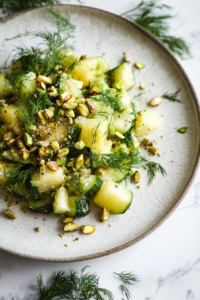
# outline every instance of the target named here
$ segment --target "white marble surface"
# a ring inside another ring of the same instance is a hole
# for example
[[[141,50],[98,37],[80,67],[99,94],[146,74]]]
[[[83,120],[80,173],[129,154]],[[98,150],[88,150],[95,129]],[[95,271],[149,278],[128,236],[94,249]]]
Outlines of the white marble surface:
[[[74,269],[78,271],[87,264],[91,266],[90,270],[97,273],[101,278],[100,282],[102,286],[111,290],[117,300],[122,298],[118,290],[119,282],[112,272],[132,271],[139,276],[142,282],[132,288],[132,299],[143,300],[171,300],[200,299],[200,233],[200,170],[190,190],[182,203],[172,216],[156,231],[148,237],[137,244],[127,249],[115,254],[105,257],[85,262],[69,263],[62,264],[36,261],[15,256],[0,251],[0,300],[19,300],[37,299],[36,284],[36,276],[41,272],[44,276],[46,282],[51,279],[54,271]],[[171,23],[172,29],[174,34],[184,37],[191,45],[191,49],[193,54],[193,58],[180,62],[189,76],[196,90],[197,94],[200,99],[199,71],[200,61],[200,24],[199,20],[200,12],[200,0],[194,0],[187,1],[177,0],[169,0],[164,2],[170,5],[172,5],[179,14]],[[93,6],[119,14],[135,6],[140,1],[123,0],[125,1],[113,0],[85,0],[83,5]],[[77,3],[76,1],[71,1],[70,3]],[[69,3],[66,1],[62,3]]]

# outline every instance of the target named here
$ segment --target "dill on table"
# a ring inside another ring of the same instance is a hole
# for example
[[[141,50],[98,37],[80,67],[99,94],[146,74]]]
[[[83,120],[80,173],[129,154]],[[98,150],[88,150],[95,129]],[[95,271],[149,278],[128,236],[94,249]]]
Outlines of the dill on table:
[[[114,274],[116,274],[122,280],[123,284],[120,285],[119,288],[123,296],[124,294],[127,300],[131,299],[131,293],[126,285],[134,285],[136,283],[140,282],[140,279],[135,275],[131,272],[124,272],[118,273],[114,272]]]
[[[139,5],[132,9],[122,14],[123,17],[125,17],[141,26],[155,36],[169,48],[172,52],[178,56],[183,59],[191,56],[191,55],[188,43],[183,40],[182,38],[173,36],[168,34],[170,28],[167,21],[171,20],[174,16],[168,12],[173,8],[165,4],[158,4],[158,1],[142,1]]]
[[[69,275],[64,272],[57,272],[55,276],[51,285],[45,287],[43,280],[42,275],[39,275],[37,281],[40,293],[39,298],[41,300],[63,299],[78,300],[85,300],[94,299],[101,300],[105,299],[110,300],[114,300],[113,294],[108,290],[100,287],[99,282],[99,278],[96,274],[92,274],[88,272],[86,273],[85,271],[88,266],[84,267],[81,271],[80,277],[76,271],[70,270]]]

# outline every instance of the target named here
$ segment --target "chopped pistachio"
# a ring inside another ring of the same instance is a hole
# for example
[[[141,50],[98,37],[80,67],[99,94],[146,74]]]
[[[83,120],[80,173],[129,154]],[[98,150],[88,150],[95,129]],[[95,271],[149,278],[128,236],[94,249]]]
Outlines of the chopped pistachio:
[[[140,63],[136,63],[134,64],[137,69],[142,69],[146,66],[144,64]]]
[[[113,125],[110,125],[109,128],[109,132],[113,137],[115,134],[115,130]]]
[[[36,227],[35,230],[36,232],[40,232],[41,227],[40,229],[40,227]]]
[[[46,163],[44,159],[42,159],[39,163],[40,166],[44,166]]]
[[[33,144],[33,140],[31,136],[27,133],[25,131],[23,138],[24,136],[24,141],[27,146],[31,146]]]
[[[162,97],[160,96],[153,98],[149,103],[150,106],[154,107],[160,105],[162,101]]]
[[[14,139],[15,134],[12,132],[8,132],[3,135],[3,139],[4,141],[8,141],[12,139],[13,137]]]
[[[62,102],[66,102],[68,99],[69,101],[69,99],[71,96],[69,91],[65,91],[64,93],[60,95],[60,99]]]
[[[55,141],[51,143],[51,147],[52,147],[55,154],[60,150],[60,146],[58,142],[56,141]]]
[[[10,139],[7,143],[8,146],[10,147],[14,145],[16,141],[16,139],[12,138],[14,139]]]
[[[32,131],[36,131],[37,129],[36,125],[32,124],[29,126],[29,129]]]
[[[47,122],[42,111],[38,111],[40,112],[37,112],[37,114],[41,123],[43,124],[47,124],[45,123]]]
[[[73,120],[74,119],[70,118],[68,120],[68,125],[69,125],[73,124]]]
[[[91,93],[102,93],[103,91],[103,84],[97,84],[99,85],[95,85],[91,87],[90,92]]]
[[[74,165],[74,161],[72,161],[68,163],[67,166],[68,167],[72,167],[73,169]]]
[[[148,147],[152,147],[153,145],[153,141],[152,143],[149,139],[145,138],[144,137],[143,144]],[[147,148],[147,150],[148,150],[148,149]]]
[[[141,178],[141,176],[139,172],[137,171],[135,171],[134,175],[134,179],[135,183],[139,183],[139,182]]]
[[[115,80],[113,83],[113,88],[118,89],[116,90],[121,90],[122,88],[122,84],[121,80]]]
[[[69,149],[68,148],[64,148],[60,150],[59,150],[57,154],[58,157],[61,157],[65,156],[69,153]]]
[[[86,102],[88,106],[91,113],[94,114],[96,111],[96,106],[88,99],[86,99]]]
[[[140,84],[139,88],[142,90],[145,90],[146,88],[147,87],[143,84]]]
[[[114,135],[116,137],[120,139],[124,139],[126,137],[120,133],[117,131],[116,131]]]
[[[78,225],[72,222],[73,223],[67,223],[64,227],[64,231],[68,232],[72,232],[78,230],[79,229]]]
[[[67,161],[67,157],[65,156],[61,157],[57,157],[56,159],[56,163],[57,162],[59,166],[65,166]]]
[[[158,156],[161,157],[163,155],[159,152],[158,151]]]
[[[18,217],[16,215],[11,209],[7,208],[4,212],[8,217],[12,219],[16,219]]]
[[[78,104],[77,109],[80,115],[84,116],[82,117],[87,117],[89,115],[89,111],[86,105],[84,104]]]
[[[23,159],[26,160],[30,157],[30,153],[27,149],[23,149],[22,152]]]
[[[104,175],[106,171],[106,169],[102,167],[99,167],[98,170],[98,174],[100,175]]]
[[[102,208],[101,212],[100,213],[100,220],[103,222],[107,221],[109,217],[109,212],[107,208]]]
[[[69,109],[76,109],[77,105],[76,103],[65,103],[61,106],[64,108]]]
[[[65,244],[65,247],[68,247],[68,244]]]
[[[152,153],[153,155],[157,155],[158,151],[159,150],[153,147],[149,147],[151,148],[149,149]]]
[[[83,154],[80,154],[75,160],[75,167],[76,169],[80,169],[83,165],[84,163],[84,159]]]
[[[23,134],[23,130],[22,125],[16,123],[13,127],[13,130],[16,135],[18,135]]]
[[[89,156],[85,155],[84,158],[84,163],[86,167],[90,167],[90,160]]]
[[[44,114],[47,119],[51,119],[54,115],[54,112],[48,109],[44,109]]]
[[[49,95],[52,97],[56,97],[58,93],[55,87],[53,86],[52,86],[48,88]]]
[[[91,234],[95,232],[96,228],[92,225],[82,225],[80,228],[81,232],[85,234]]]
[[[85,143],[81,140],[79,140],[79,141],[74,144],[76,145],[74,145],[77,150],[81,150],[85,147]]]
[[[61,102],[63,101],[57,100],[56,101],[56,105],[58,106],[62,106],[63,103]]]
[[[139,185],[136,187],[140,189],[141,187],[141,185]]]
[[[39,80],[36,80],[36,83],[39,88],[43,90],[46,90],[46,84],[43,82]]]
[[[90,57],[89,55],[81,55],[80,60],[87,59],[91,58]]]
[[[66,116],[69,118],[74,118],[75,116],[75,114],[73,110],[70,110],[66,111]]]
[[[55,161],[51,161],[46,164],[49,169],[53,171],[57,171],[59,168],[58,163]]]
[[[178,129],[177,128],[177,132],[181,133],[182,134],[186,133],[186,132],[188,128],[189,127],[183,127]]]
[[[48,85],[52,84],[52,78],[41,75],[40,74],[37,78],[37,79],[46,84],[50,84]]]
[[[71,217],[65,217],[62,221],[64,222],[62,223],[68,224],[69,223],[73,223],[74,219]]]

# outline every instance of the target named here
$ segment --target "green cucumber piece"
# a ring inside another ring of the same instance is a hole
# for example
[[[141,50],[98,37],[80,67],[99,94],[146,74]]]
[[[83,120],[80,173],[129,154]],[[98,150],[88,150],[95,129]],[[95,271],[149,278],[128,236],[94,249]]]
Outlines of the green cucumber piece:
[[[11,85],[9,80],[7,79],[5,79],[5,77],[3,73],[0,73],[0,99],[4,99],[3,98],[8,96],[9,95],[13,92],[13,87]]]
[[[125,62],[115,68],[107,72],[108,80],[112,83],[116,80],[121,80],[123,88],[128,91],[129,90],[135,85],[135,80],[134,71],[131,63]]]
[[[14,184],[16,185],[12,186],[12,189],[14,196],[21,197],[19,198],[25,197],[26,199],[27,195],[27,190],[26,185],[21,186],[18,184]]]
[[[81,195],[77,196],[69,197],[67,189],[66,190],[63,186],[57,190],[57,191],[55,195],[55,201],[54,199],[53,210],[54,214],[62,215],[66,215],[72,217],[83,217],[89,214],[89,204],[88,200],[84,198],[85,197]]]
[[[103,181],[96,175],[91,175],[87,176],[84,176],[80,178],[80,191],[86,198],[90,199],[96,195],[96,194],[100,189],[103,183]]]
[[[95,197],[94,202],[98,205],[103,208],[107,208],[112,214],[121,214],[125,213],[130,206],[133,198],[133,195],[131,191],[126,188],[119,185],[111,180],[108,180],[102,187]]]
[[[50,195],[44,195],[44,196],[41,200],[34,202],[36,201],[32,201],[32,199],[28,199],[28,202],[27,200],[29,210],[34,211],[32,212],[48,213],[52,212],[52,206],[53,200]]]
[[[127,175],[128,174],[124,174],[119,170],[115,170],[111,168],[107,168],[104,173],[100,175],[98,170],[97,169],[96,174],[104,181],[111,180],[117,183],[121,182]]]
[[[21,163],[24,164],[32,164],[32,163],[31,159],[24,160],[18,153],[19,150],[17,148],[13,147],[12,149],[7,150],[2,153],[2,155],[1,160],[8,163],[15,164]],[[11,150],[15,150],[14,151],[12,154]]]

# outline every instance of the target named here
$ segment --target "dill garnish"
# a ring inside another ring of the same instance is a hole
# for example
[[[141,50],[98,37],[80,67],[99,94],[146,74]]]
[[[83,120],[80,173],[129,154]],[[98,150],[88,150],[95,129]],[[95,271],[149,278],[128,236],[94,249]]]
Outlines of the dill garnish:
[[[106,105],[111,107],[112,108],[116,111],[120,111],[120,107],[121,108],[119,103],[119,94],[117,93],[115,93],[109,90],[107,90],[102,93],[102,94],[94,96],[91,96],[90,98],[96,101],[102,102]]]
[[[32,167],[28,168],[30,169],[22,170],[23,166],[22,164],[18,164],[17,166],[12,169],[8,171],[7,172],[4,168],[2,171],[3,175],[0,175],[0,176],[4,176],[6,179],[5,181],[0,183],[0,187],[13,186],[17,183],[20,187],[24,185],[30,177],[33,172],[34,172],[34,168]]]
[[[27,101],[24,101],[18,100],[18,108],[19,106],[18,116],[20,120],[24,125],[26,129],[26,131],[31,132],[29,128],[30,125],[35,124],[36,124],[36,113],[41,110],[43,110],[46,106],[48,99],[48,95],[46,92],[42,92],[38,90],[37,94],[31,93],[27,95]]]
[[[139,93],[133,97],[133,100],[141,101],[142,96],[147,92],[144,91]]]
[[[158,1],[142,1],[139,5],[121,15],[140,25],[159,39],[175,54],[182,58],[190,57],[191,55],[190,51],[189,46],[184,40],[178,37],[175,37],[168,34],[169,28],[167,21],[174,17],[167,12],[162,14],[159,13],[163,11],[168,11],[173,8],[169,6],[164,4],[157,4]]]
[[[70,270],[69,275],[64,272],[56,272],[55,276],[51,285],[45,287],[43,280],[42,275],[38,275],[37,282],[40,292],[40,300],[66,299],[75,300],[100,299],[99,300],[104,299],[113,300],[114,298],[112,294],[109,290],[99,287],[99,278],[96,274],[86,273],[84,272],[88,266],[84,267],[81,271],[80,277],[76,271]]]
[[[156,173],[159,172],[165,177],[166,174],[167,176],[167,174],[164,168],[159,164],[155,162],[150,161],[150,163],[149,161],[146,165],[148,173],[150,177],[149,182],[152,183],[152,182],[155,178],[156,177]]]
[[[123,283],[131,285],[133,285],[138,282],[140,282],[140,279],[135,275],[131,272],[130,273],[124,272],[118,273],[114,272],[114,274],[118,275],[123,282]]]
[[[101,119],[98,124],[95,128],[93,128],[91,132],[92,136],[92,144],[94,144],[100,139],[97,140],[98,133],[99,131],[99,127],[101,123]]]
[[[180,89],[175,92],[170,94],[167,92],[165,92],[162,96],[162,97],[171,101],[176,102],[182,103],[182,100],[178,98],[178,95],[181,89]]]
[[[123,296],[124,294],[127,299],[128,300],[131,298],[131,294],[128,288],[124,285],[120,285],[119,288]]]

